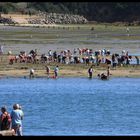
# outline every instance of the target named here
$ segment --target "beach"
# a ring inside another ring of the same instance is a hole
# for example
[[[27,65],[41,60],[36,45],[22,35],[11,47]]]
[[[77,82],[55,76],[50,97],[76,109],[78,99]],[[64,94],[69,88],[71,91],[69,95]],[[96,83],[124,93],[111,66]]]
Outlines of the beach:
[[[45,65],[49,65],[51,68],[51,76],[53,76],[53,70],[55,65],[59,65],[60,70],[58,75],[61,77],[88,77],[88,73],[87,71],[91,64],[88,67],[84,64],[61,64],[57,63],[45,64],[34,64],[14,63],[13,65],[9,65],[7,53],[11,51],[13,55],[18,55],[20,51],[24,51],[28,52],[33,49],[33,50],[37,49],[39,55],[46,53],[50,50],[59,52],[63,50],[70,49],[72,52],[74,48],[90,48],[94,50],[100,50],[104,48],[112,53],[117,53],[121,54],[122,50],[125,50],[134,55],[139,55],[140,52],[138,51],[140,47],[139,42],[140,44],[139,26],[130,27],[131,32],[129,36],[127,34],[124,26],[111,26],[105,27],[104,25],[59,25],[44,27],[25,27],[7,26],[1,25],[0,28],[1,35],[0,40],[1,38],[1,43],[4,47],[4,59],[1,55],[0,77],[29,77],[29,68],[35,68],[35,77],[46,77]],[[121,67],[119,66],[115,69],[111,68],[110,72],[112,77],[140,77],[140,66],[132,65],[128,66]],[[92,68],[95,70],[93,74],[93,78],[97,77],[97,74],[101,73],[106,71],[107,66],[96,66]],[[94,31],[89,30],[94,26]]]
[[[44,77],[48,78],[47,77],[45,66],[46,64],[31,64],[28,66],[24,67],[23,64],[15,64],[17,65],[15,66],[16,67],[12,66],[11,65],[11,69],[10,66],[4,68],[0,70],[0,77],[19,77],[28,78],[29,76],[29,72],[30,68],[34,68],[35,72],[35,78]],[[88,77],[88,68],[92,65],[86,66],[84,65],[86,64],[74,64],[70,65],[62,64],[58,64],[59,66],[59,77],[63,78],[64,77]],[[135,65],[131,65],[131,66],[120,67],[116,67],[116,69],[110,68],[110,77],[134,77],[139,78],[140,76],[140,66]],[[107,66],[102,66],[104,67],[98,66],[93,66],[93,70],[94,70],[93,74],[93,78],[97,78],[97,75],[101,73],[106,73]],[[50,66],[50,77],[51,79],[54,75],[54,68],[56,64],[56,63],[54,64],[48,64],[48,66]],[[17,66],[18,65],[18,69]]]
[[[114,71],[115,70],[111,71],[111,77],[135,77],[139,78],[140,76],[140,70],[116,70]],[[1,79],[3,77],[15,77],[13,78],[21,77],[26,78],[24,77],[29,77],[29,71],[25,70],[10,70],[8,71],[0,71],[0,75]],[[61,70],[59,74],[60,79],[62,76],[62,78],[65,77],[88,77],[88,74],[86,70],[78,71],[73,71],[73,72],[66,70]],[[45,70],[39,70],[35,71],[35,76],[36,78],[41,77],[46,77],[47,79],[47,75],[45,74]],[[101,71],[97,70],[99,71],[97,71],[94,73],[93,74],[93,78],[97,78],[97,74],[103,72],[103,70]],[[53,76],[53,72],[51,75]]]

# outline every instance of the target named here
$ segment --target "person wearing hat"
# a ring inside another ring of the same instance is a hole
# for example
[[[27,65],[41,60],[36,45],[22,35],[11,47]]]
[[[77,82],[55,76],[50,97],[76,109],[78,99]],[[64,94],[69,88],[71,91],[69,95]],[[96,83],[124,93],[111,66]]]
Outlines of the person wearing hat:
[[[0,130],[9,130],[10,129],[11,121],[11,117],[9,113],[8,114],[6,106],[2,106],[4,107],[1,107],[1,111],[2,113],[0,117]]]
[[[24,115],[22,110],[20,109],[20,105],[18,104],[14,104],[13,107],[13,109],[11,113],[12,123],[12,129],[14,129],[17,136],[22,136],[23,135],[22,132],[22,125],[23,115]]]

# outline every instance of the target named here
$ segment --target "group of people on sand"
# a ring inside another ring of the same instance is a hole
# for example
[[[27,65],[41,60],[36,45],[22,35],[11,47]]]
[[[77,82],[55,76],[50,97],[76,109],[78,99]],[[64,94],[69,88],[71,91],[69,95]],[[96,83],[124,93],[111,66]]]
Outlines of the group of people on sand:
[[[53,78],[57,79],[58,77],[59,70],[59,66],[57,64],[55,67],[53,71],[54,72],[54,76],[50,77],[50,72],[51,70],[49,66],[47,64],[45,67],[46,70],[47,78]],[[29,77],[32,78],[36,77],[35,76],[35,70],[32,68],[31,67]]]
[[[55,66],[54,71],[54,76],[51,78],[56,78],[54,79],[58,78],[59,66],[57,66],[59,65]],[[50,78],[50,68],[47,64],[45,67],[46,69],[46,73],[48,78]]]
[[[59,51],[48,50],[48,52],[41,54],[38,53],[37,49],[33,50],[32,50],[28,53],[27,53],[24,51],[19,51],[21,52],[17,55],[12,55],[11,53],[7,53],[9,54],[9,64],[18,63],[18,62],[23,63],[34,63],[32,64],[39,63],[48,63],[55,62],[65,64],[77,64],[79,63],[88,65],[93,64],[100,65],[98,64],[105,63],[110,64],[114,67],[116,67],[116,65],[129,65],[132,60],[132,56],[127,52],[129,51],[122,50],[122,52],[118,53],[117,52],[113,53],[112,54],[110,50],[103,49],[95,50],[88,48],[75,48],[72,50],[67,49]],[[133,55],[133,59],[137,59],[134,57]]]
[[[0,129],[1,131],[6,130],[13,130],[15,134],[15,135],[20,136],[24,135],[22,133],[22,122],[24,114],[20,105],[18,104],[14,104],[13,107],[13,109],[10,114],[7,110],[7,107],[6,106],[2,106],[1,108],[0,123]]]
[[[54,79],[58,78],[59,68],[58,64],[57,67],[56,65],[53,71],[54,75],[55,76],[50,76],[50,72],[51,70],[49,66],[47,65],[45,66],[47,77],[48,78],[54,78]],[[111,75],[110,72],[110,66],[108,66],[107,69],[107,74],[104,73],[104,72],[100,74],[99,74],[96,76],[102,80],[109,79],[110,75]],[[89,67],[88,72],[88,76],[91,80],[92,79],[94,70],[93,67],[93,65]],[[34,78],[35,76],[35,71],[32,67],[30,70],[29,78]]]
[[[110,72],[110,67],[108,65],[107,70],[107,74],[104,73],[104,72],[100,74],[97,75],[98,78],[102,80],[106,80],[109,79],[110,75],[111,75]],[[89,67],[88,71],[88,75],[91,80],[93,75],[94,70],[92,65],[91,67]]]

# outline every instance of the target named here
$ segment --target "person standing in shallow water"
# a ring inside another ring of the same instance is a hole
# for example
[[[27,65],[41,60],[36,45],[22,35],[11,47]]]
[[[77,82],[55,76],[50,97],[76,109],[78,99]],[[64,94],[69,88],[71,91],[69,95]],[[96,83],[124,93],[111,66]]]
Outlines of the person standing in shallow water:
[[[108,65],[107,70],[107,76],[109,79],[110,73],[110,67]]]
[[[54,69],[54,78],[58,78],[59,66],[57,65]]]
[[[90,80],[92,77],[93,71],[93,67],[92,66],[88,69],[88,73]]]
[[[50,67],[49,66],[45,66],[48,79],[50,76]]]
[[[97,75],[97,77],[98,77],[102,80],[109,80],[111,74],[110,73],[110,66],[108,66],[107,69],[107,74],[106,75],[103,73]]]
[[[14,129],[16,135],[18,136],[22,136],[23,135],[22,132],[22,126],[23,114],[24,116],[22,109],[21,111],[21,106],[20,108],[19,104],[14,104],[13,107],[13,109],[11,113],[12,123],[12,129]]]
[[[34,69],[30,69],[29,79],[30,78],[34,78]]]

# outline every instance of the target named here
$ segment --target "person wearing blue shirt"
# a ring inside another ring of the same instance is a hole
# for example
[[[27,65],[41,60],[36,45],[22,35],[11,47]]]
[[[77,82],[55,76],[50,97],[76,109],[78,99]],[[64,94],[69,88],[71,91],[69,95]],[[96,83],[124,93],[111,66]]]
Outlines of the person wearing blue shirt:
[[[19,104],[14,104],[13,107],[13,109],[11,113],[12,123],[12,129],[14,129],[17,136],[22,136],[22,125],[23,115],[24,115],[22,110],[20,108]]]
[[[54,70],[54,78],[58,78],[59,66],[57,65]]]

